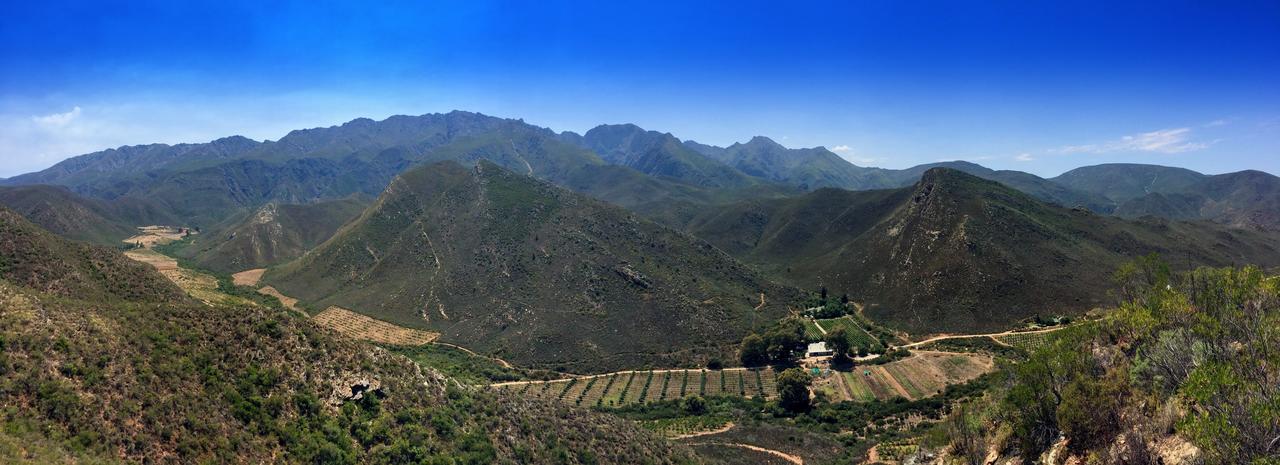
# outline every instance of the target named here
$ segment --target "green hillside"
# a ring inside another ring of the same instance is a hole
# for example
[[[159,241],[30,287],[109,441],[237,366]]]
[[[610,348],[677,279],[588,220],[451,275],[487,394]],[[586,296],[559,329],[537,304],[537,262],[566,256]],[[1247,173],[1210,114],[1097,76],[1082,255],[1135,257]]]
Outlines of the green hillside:
[[[174,225],[182,223],[153,202],[143,199],[121,199],[114,201],[105,201],[78,195],[62,187],[39,185],[0,187],[0,204],[13,210],[43,228],[68,238],[112,246],[120,245],[120,241],[137,233],[136,226],[159,224]]]
[[[528,366],[586,371],[705,363],[711,356],[731,360],[735,344],[754,325],[774,321],[797,296],[795,291],[769,282],[707,243],[641,219],[622,209],[483,162],[472,168],[446,162],[412,170],[398,177],[369,209],[325,243],[298,260],[269,271],[263,279],[287,294],[311,303],[316,308],[337,305],[403,325],[437,330],[448,340]],[[767,302],[759,307],[762,292]]]
[[[1153,252],[1176,258],[1176,263],[1215,265],[1250,262],[1270,266],[1280,264],[1280,240],[1271,235],[1219,227],[1211,224],[1155,220],[1129,221],[1046,204],[1008,187],[953,170],[933,169],[911,188],[861,192],[825,189],[792,199],[749,202],[692,216],[667,216],[690,232],[745,261],[760,266],[776,279],[807,289],[823,286],[866,302],[871,317],[916,332],[998,329],[1035,314],[1076,313],[1108,303],[1108,274],[1094,271],[1110,269],[1133,257]]]
[[[692,454],[620,420],[554,405],[463,387],[431,370],[377,348],[346,340],[277,308],[208,306],[177,296],[177,289],[155,272],[112,251],[69,242],[40,229],[7,210],[0,210],[0,402],[0,463],[547,463],[562,460],[597,463],[692,463]]]
[[[1172,193],[1181,192],[1203,180],[1207,176],[1187,169],[1152,165],[1115,163],[1089,166],[1077,168],[1050,179],[1054,182],[1075,189],[1099,194],[1112,200],[1118,204],[1152,193]]]
[[[203,268],[226,273],[230,273],[282,263],[296,258],[330,237],[344,224],[357,216],[372,200],[362,195],[345,199],[298,205],[269,203],[234,222],[232,226],[218,228],[216,232],[189,236],[183,243],[171,248],[177,256],[188,259]]]
[[[52,295],[91,301],[115,301],[120,300],[143,301],[171,301],[182,300],[182,293],[171,282],[152,272],[150,266],[129,260],[110,248],[65,240],[33,224],[11,210],[0,206],[0,278],[9,283]]]

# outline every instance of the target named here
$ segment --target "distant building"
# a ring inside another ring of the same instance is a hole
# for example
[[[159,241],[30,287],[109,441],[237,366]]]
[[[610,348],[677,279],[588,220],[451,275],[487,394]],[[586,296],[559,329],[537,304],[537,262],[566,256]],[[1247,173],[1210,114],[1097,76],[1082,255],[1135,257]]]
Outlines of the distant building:
[[[833,355],[833,351],[827,348],[825,342],[815,342],[817,343],[812,343],[807,346],[806,357],[812,357],[829,356]]]

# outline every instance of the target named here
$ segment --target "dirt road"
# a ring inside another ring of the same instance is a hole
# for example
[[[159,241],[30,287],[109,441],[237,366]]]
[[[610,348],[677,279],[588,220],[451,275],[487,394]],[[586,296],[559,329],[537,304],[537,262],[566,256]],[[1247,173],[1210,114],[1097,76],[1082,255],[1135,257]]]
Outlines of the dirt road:
[[[946,335],[933,337],[925,340],[896,347],[897,348],[909,348],[916,347],[941,340],[970,338],[977,337],[988,337],[993,338],[1021,334],[1031,334],[1044,333],[1057,331],[1065,328],[1069,326],[1056,326],[1050,328],[1026,331],[1008,331],[996,333],[976,334]]]
[[[779,451],[748,444],[739,443],[717,442],[704,442],[700,443],[689,443],[689,445],[700,445],[723,446],[736,447],[743,448],[769,454],[776,456],[796,465],[803,465],[804,461],[801,457],[789,454]]]

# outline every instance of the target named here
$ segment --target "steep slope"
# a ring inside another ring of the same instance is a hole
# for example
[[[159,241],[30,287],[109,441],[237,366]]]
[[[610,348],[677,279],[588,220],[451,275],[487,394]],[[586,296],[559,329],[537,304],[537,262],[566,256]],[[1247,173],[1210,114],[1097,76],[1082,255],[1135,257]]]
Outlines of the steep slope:
[[[285,204],[269,203],[215,233],[191,236],[176,254],[180,257],[189,259],[203,268],[229,273],[279,264],[296,258],[330,237],[346,222],[356,217],[372,202],[371,198],[358,195],[345,199],[319,202],[310,204]]]
[[[108,248],[65,240],[38,227],[8,208],[0,207],[0,279],[44,293],[87,300],[117,301],[122,300],[149,301],[182,301],[182,293],[171,282],[152,272],[149,266],[128,259]]]
[[[648,131],[631,124],[596,126],[583,136],[583,143],[610,163],[635,169],[646,174],[673,179],[702,187],[745,187],[759,182],[755,179],[725,164],[685,147],[680,141],[670,134]]]
[[[1153,252],[1162,254],[1179,265],[1195,264],[1216,265],[1249,262],[1270,265],[1280,264],[1280,241],[1273,235],[1223,228],[1210,224],[1155,220],[1129,221],[1046,204],[1008,187],[949,169],[932,169],[912,188],[882,191],[854,192],[826,189],[793,199],[746,203],[684,220],[685,229],[750,263],[760,265],[778,279],[807,288],[823,286],[867,301],[869,315],[912,331],[950,331],[996,329],[1035,314],[1076,313],[1104,303],[1110,286],[1109,271],[1128,258]]]
[[[337,305],[410,327],[421,327],[443,332],[443,338],[523,364],[586,371],[639,366],[705,362],[708,357],[730,355],[733,345],[752,325],[778,318],[797,294],[767,281],[708,244],[636,217],[623,209],[481,162],[473,170],[451,162],[411,170],[398,177],[369,209],[325,243],[297,260],[267,273],[263,280],[317,308]],[[762,294],[767,302],[757,310]]]
[[[621,464],[693,462],[690,453],[618,419],[462,386],[403,357],[345,339],[282,310],[262,307],[205,306],[192,300],[170,298],[175,288],[152,270],[105,249],[92,249],[60,239],[0,209],[0,338],[3,343],[0,370],[0,463],[549,463],[562,460]],[[113,280],[127,275],[129,283]]]

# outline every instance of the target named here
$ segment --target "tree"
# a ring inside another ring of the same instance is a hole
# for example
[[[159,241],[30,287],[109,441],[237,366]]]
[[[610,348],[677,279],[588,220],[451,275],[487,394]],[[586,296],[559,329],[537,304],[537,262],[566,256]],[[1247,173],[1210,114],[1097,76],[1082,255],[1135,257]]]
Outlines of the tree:
[[[779,404],[788,411],[797,412],[806,411],[809,407],[810,397],[809,386],[812,380],[811,376],[799,368],[790,368],[785,370],[778,376],[777,385],[779,396]]]
[[[749,367],[767,364],[769,359],[768,346],[762,337],[753,333],[748,335],[742,340],[740,352],[740,358],[743,365]]]
[[[797,352],[803,350],[806,339],[803,323],[796,319],[791,319],[783,322],[765,334],[764,339],[767,349],[768,359],[775,363],[784,364],[793,363]]]
[[[690,415],[700,415],[706,413],[707,409],[707,405],[705,400],[703,397],[695,395],[690,397],[685,398],[680,401],[683,410]]]
[[[846,327],[841,326],[833,329],[825,335],[824,340],[828,348],[834,352],[835,357],[839,358],[849,356],[851,347],[850,340]]]
[[[967,403],[961,403],[948,417],[944,424],[946,433],[949,438],[953,454],[965,460],[968,465],[979,465],[984,463],[987,452],[987,445],[981,409]]]
[[[1124,374],[1115,371],[1100,379],[1089,377],[1079,377],[1064,389],[1061,402],[1057,410],[1057,417],[1063,434],[1068,440],[1068,449],[1075,453],[1082,454],[1111,442],[1121,430],[1120,411],[1129,391]]]
[[[1280,393],[1280,278],[1265,276],[1258,268],[1248,267],[1243,269],[1197,270],[1189,276],[1187,296],[1197,310],[1195,322],[1191,327],[1193,334],[1204,342],[1206,360],[1193,369],[1179,390],[1190,402],[1191,408],[1181,430],[1207,455],[1209,463],[1275,464],[1280,452]],[[1176,308],[1182,300],[1170,299],[1160,306]]]

